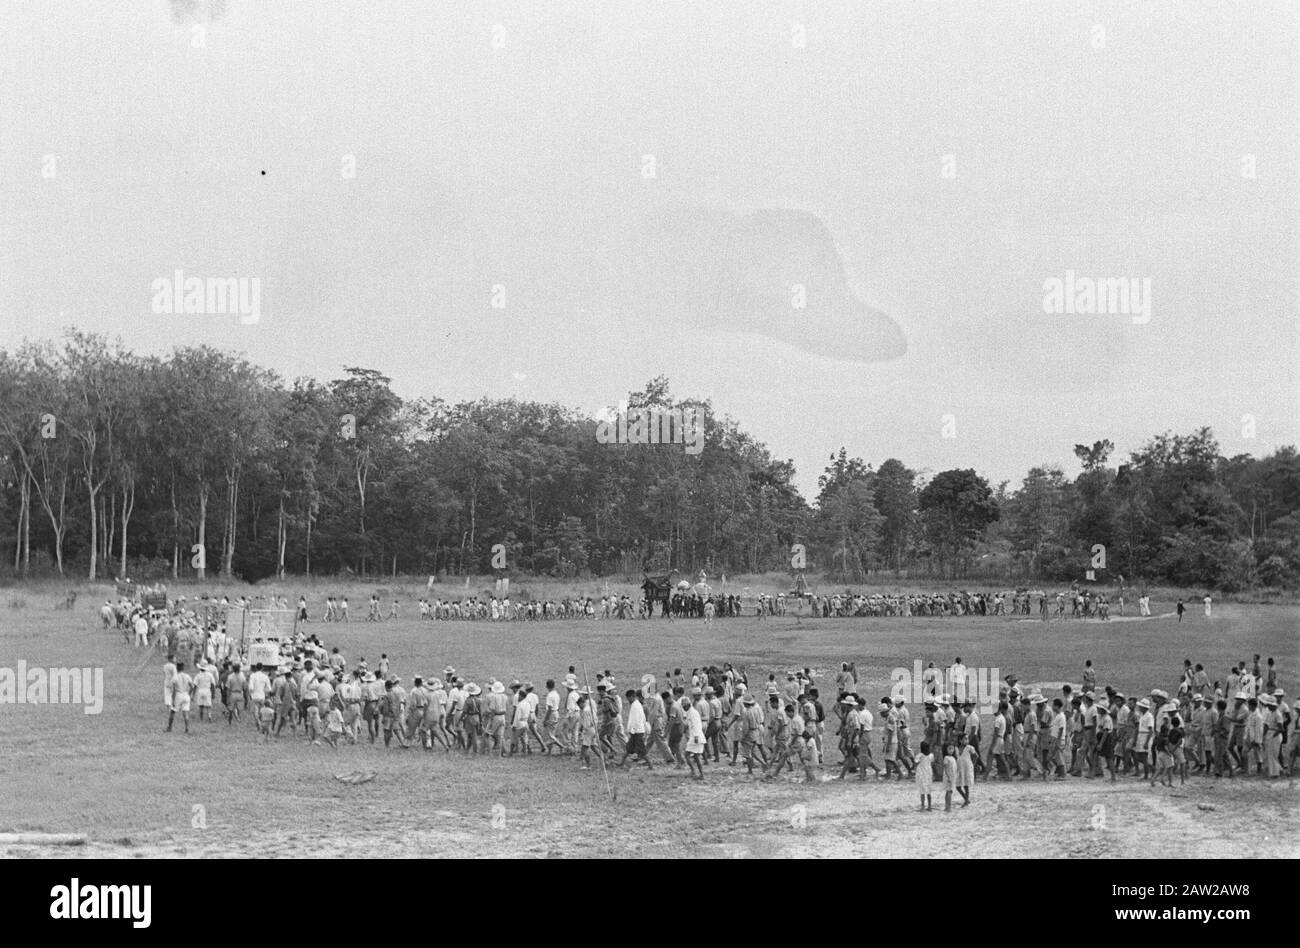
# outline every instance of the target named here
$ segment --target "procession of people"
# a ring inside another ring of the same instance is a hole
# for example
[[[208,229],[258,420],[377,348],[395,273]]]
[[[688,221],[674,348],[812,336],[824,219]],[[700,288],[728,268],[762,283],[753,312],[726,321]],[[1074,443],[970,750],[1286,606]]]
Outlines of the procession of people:
[[[692,588],[675,589],[661,600],[662,611],[655,613],[655,600],[608,593],[542,599],[489,595],[474,595],[458,598],[420,597],[414,607],[422,620],[525,621],[560,619],[626,619],[655,617],[692,618],[805,615],[815,618],[883,617],[1036,616],[1041,619],[1110,619],[1113,605],[1117,615],[1124,615],[1126,593],[1074,588],[1051,593],[1041,590],[921,592],[816,594],[807,592],[704,593]],[[320,614],[313,616],[304,597],[299,599],[297,613],[300,621],[351,622],[348,597],[329,595]],[[400,602],[394,595],[386,606],[378,594],[371,594],[364,621],[381,622],[401,618]],[[1150,617],[1150,599],[1144,591],[1137,598],[1139,617]],[[1205,616],[1211,615],[1207,602]]]
[[[726,662],[645,674],[624,685],[607,668],[589,678],[575,664],[541,684],[488,675],[480,682],[450,666],[421,674],[395,667],[386,653],[353,663],[301,626],[289,637],[256,643],[263,657],[271,645],[274,661],[250,663],[219,625],[183,650],[170,650],[163,672],[167,730],[217,723],[254,729],[264,743],[294,738],[339,750],[347,744],[475,756],[573,758],[579,767],[669,767],[703,781],[710,770],[741,767],[754,778],[910,780],[916,782],[922,808],[930,808],[933,785],[942,785],[947,808],[955,797],[966,807],[976,780],[1140,779],[1167,787],[1196,775],[1218,778],[1292,776],[1300,749],[1299,734],[1273,659],[1236,662],[1219,681],[1188,659],[1169,691],[1158,687],[1127,696],[1111,685],[1100,686],[1091,659],[1080,670],[1080,685],[1063,684],[1051,695],[1008,674],[998,685],[996,698],[965,689],[959,658],[944,677],[926,669],[918,702],[897,685],[874,701],[860,681],[857,665],[846,660],[829,680],[819,682],[809,667],[759,676]]]

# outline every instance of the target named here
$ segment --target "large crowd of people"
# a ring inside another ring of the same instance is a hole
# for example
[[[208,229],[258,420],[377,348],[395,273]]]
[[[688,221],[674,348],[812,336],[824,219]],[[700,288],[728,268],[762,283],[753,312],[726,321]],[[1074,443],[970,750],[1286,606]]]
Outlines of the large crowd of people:
[[[1113,593],[1073,587],[1050,594],[1042,589],[989,592],[954,591],[947,593],[790,593],[702,593],[692,589],[676,590],[662,599],[635,598],[625,593],[537,599],[487,595],[456,598],[420,597],[414,605],[420,620],[523,621],[558,619],[627,619],[659,616],[671,618],[714,618],[783,616],[796,613],[818,618],[881,617],[1014,616],[1067,619],[1109,619],[1113,604],[1122,616],[1126,603],[1124,590]],[[347,596],[327,596],[322,610],[314,615],[305,598],[298,600],[297,616],[300,621],[351,622],[351,613]],[[364,621],[377,622],[403,618],[401,603],[395,596],[386,606],[377,594],[371,594]],[[1137,596],[1138,616],[1151,616],[1149,597],[1143,592]],[[1204,607],[1209,615],[1209,596]]]
[[[490,677],[474,682],[451,666],[422,674],[394,667],[387,656],[353,662],[300,625],[292,635],[253,642],[263,660],[253,664],[217,622],[201,636],[169,637],[168,630],[193,629],[193,610],[161,620],[167,656],[162,684],[168,731],[217,722],[254,728],[264,742],[296,738],[336,749],[357,744],[468,755],[574,757],[580,767],[644,765],[684,769],[701,781],[710,767],[744,767],[747,774],[771,779],[788,772],[816,777],[915,781],[924,809],[935,785],[942,785],[948,807],[955,792],[964,807],[976,780],[1141,779],[1170,786],[1191,776],[1276,778],[1294,773],[1300,742],[1274,659],[1238,662],[1219,680],[1188,659],[1170,688],[1129,695],[1100,684],[1091,660],[1080,670],[1080,685],[1063,685],[1053,694],[1022,686],[1014,674],[1000,682],[997,697],[978,705],[949,676],[925,676],[921,706],[894,692],[874,699],[858,683],[858,669],[846,661],[831,679],[819,682],[808,667],[756,680],[743,668],[724,663],[644,675],[624,686],[608,669],[581,681],[574,665],[538,687],[532,682]]]

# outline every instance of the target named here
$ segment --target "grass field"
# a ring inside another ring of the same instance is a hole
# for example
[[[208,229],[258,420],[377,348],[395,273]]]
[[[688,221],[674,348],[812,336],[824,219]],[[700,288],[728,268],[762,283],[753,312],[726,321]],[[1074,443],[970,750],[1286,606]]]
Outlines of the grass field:
[[[106,701],[97,716],[73,706],[0,704],[0,831],[83,832],[89,844],[72,850],[0,845],[0,855],[205,856],[441,855],[872,856],[1300,856],[1300,797],[1291,781],[1213,781],[1197,777],[1171,790],[1129,782],[977,783],[969,809],[920,813],[911,783],[756,783],[740,768],[710,767],[702,785],[669,768],[611,773],[609,792],[599,769],[582,773],[571,758],[478,759],[360,745],[334,751],[287,738],[263,746],[250,726],[194,725],[195,734],[163,733],[161,656],[126,646],[120,633],[100,630],[93,596],[70,611],[53,609],[54,594],[7,591],[0,607],[0,666],[102,666]],[[1103,623],[974,618],[813,620],[795,617],[717,621],[559,621],[506,624],[401,620],[379,624],[310,624],[328,645],[338,644],[350,661],[387,654],[404,681],[451,664],[472,680],[515,676],[538,684],[584,662],[591,675],[608,667],[626,687],[642,674],[728,661],[746,667],[751,681],[806,665],[827,682],[841,660],[856,660],[872,703],[888,691],[890,669],[953,660],[1017,673],[1023,683],[1077,682],[1085,659],[1092,658],[1100,681],[1129,693],[1174,685],[1184,656],[1222,678],[1234,660],[1274,655],[1289,697],[1300,693],[1300,608],[1226,603],[1208,620],[1195,608],[1180,625],[1171,617]],[[333,780],[334,773],[376,771],[373,782],[352,786]],[[1172,602],[1154,601],[1153,612],[1169,612]],[[365,596],[359,589],[352,606],[355,619]]]

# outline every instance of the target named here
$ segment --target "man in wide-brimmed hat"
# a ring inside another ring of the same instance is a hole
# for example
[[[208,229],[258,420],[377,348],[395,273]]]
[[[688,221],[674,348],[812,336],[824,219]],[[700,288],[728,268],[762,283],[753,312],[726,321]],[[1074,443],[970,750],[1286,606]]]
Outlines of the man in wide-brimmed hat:
[[[747,691],[741,700],[739,714],[741,736],[739,744],[746,761],[747,772],[752,775],[754,771],[754,765],[756,760],[766,767],[768,762],[761,738],[763,733],[764,719],[763,711],[759,708],[755,696]]]
[[[1098,716],[1093,691],[1085,689],[1081,694],[1080,716],[1082,728],[1082,745],[1081,750],[1084,775],[1089,778],[1100,775],[1097,753],[1097,736]]]
[[[584,687],[577,692],[579,718],[577,735],[580,752],[581,769],[590,770],[590,756],[599,739],[599,728],[596,714],[591,701],[591,688]]]
[[[1210,745],[1209,719],[1210,715],[1205,697],[1200,691],[1191,696],[1188,708],[1186,752],[1194,764],[1193,772],[1208,772],[1207,757],[1207,749]]]
[[[1228,752],[1229,756],[1238,769],[1245,773],[1247,769],[1245,737],[1246,727],[1250,712],[1247,703],[1249,696],[1243,691],[1239,690],[1232,694],[1232,704],[1228,713],[1231,724],[1229,737]]]
[[[460,727],[464,734],[465,753],[479,754],[485,752],[483,737],[483,724],[484,710],[482,689],[475,681],[464,685],[462,709],[460,715]]]
[[[843,726],[845,759],[840,776],[841,780],[852,765],[857,767],[858,781],[866,780],[866,771],[869,767],[878,779],[882,778],[880,768],[875,764],[872,752],[871,743],[874,719],[865,701],[857,693],[847,693],[842,700],[842,704],[848,709]]]
[[[447,694],[443,680],[435,675],[426,677],[426,691],[429,697],[429,704],[426,711],[423,729],[427,740],[426,748],[431,750],[434,742],[441,744],[448,752],[451,748],[451,737],[447,727]]]
[[[1134,756],[1142,765],[1142,778],[1150,780],[1153,764],[1153,742],[1155,734],[1155,719],[1151,709],[1151,700],[1144,698],[1137,702],[1138,715],[1137,732],[1137,737],[1134,749]]]
[[[1047,780],[1048,769],[1054,770],[1054,778],[1062,781],[1065,777],[1065,743],[1068,737],[1068,726],[1066,712],[1066,704],[1064,698],[1055,698],[1052,702],[1052,715],[1048,730],[1048,751],[1044,758],[1048,766],[1044,771],[1042,779]]]
[[[503,741],[507,718],[512,703],[506,694],[506,688],[503,682],[491,678],[488,693],[482,697],[483,709],[483,734],[485,742],[489,745],[487,749],[495,751],[505,757],[506,751]]]
[[[1109,701],[1103,697],[1094,704],[1097,717],[1097,740],[1094,771],[1090,775],[1104,777],[1104,767],[1109,766],[1111,770],[1111,783],[1116,781],[1116,763],[1115,726]]]
[[[1285,746],[1283,750],[1282,766],[1287,770],[1288,776],[1293,776],[1295,761],[1300,755],[1300,726],[1298,726],[1292,709],[1285,700],[1285,691],[1281,688],[1276,688],[1271,692],[1278,702],[1278,709],[1285,719],[1290,718],[1285,738]]]
[[[913,774],[916,764],[914,753],[910,745],[910,712],[902,695],[895,695],[893,701],[896,718],[897,750],[897,762],[907,767],[909,779]]]
[[[1022,780],[1030,780],[1034,773],[1040,771],[1039,750],[1040,711],[1043,697],[1036,693],[1022,695],[1020,701],[1020,710],[1017,716],[1019,722],[1016,726],[1020,733],[1020,775]]]
[[[1267,774],[1271,780],[1280,776],[1281,766],[1282,742],[1285,729],[1287,725],[1286,720],[1280,709],[1281,700],[1273,694],[1265,693],[1260,700],[1264,704],[1263,749]]]

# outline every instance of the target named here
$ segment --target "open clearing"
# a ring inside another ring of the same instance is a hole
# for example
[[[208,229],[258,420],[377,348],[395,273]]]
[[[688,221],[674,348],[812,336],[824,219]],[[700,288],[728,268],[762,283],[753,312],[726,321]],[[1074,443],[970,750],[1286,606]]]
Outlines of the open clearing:
[[[103,667],[105,696],[102,714],[88,715],[78,706],[0,704],[0,832],[80,833],[88,840],[81,848],[0,844],[0,855],[115,856],[637,856],[906,856],[1300,856],[1300,799],[1293,781],[1191,779],[1185,787],[1153,789],[1140,781],[978,782],[966,810],[920,812],[912,783],[758,783],[737,768],[711,766],[702,785],[669,768],[610,773],[613,803],[599,769],[582,773],[571,758],[474,759],[364,744],[333,751],[287,737],[264,747],[250,726],[192,725],[195,734],[163,733],[161,655],[127,647],[120,632],[101,630],[93,601],[70,612],[52,609],[47,596],[27,594],[24,607],[0,606],[0,665]],[[888,691],[890,670],[932,660],[941,667],[959,655],[969,667],[995,667],[1028,683],[1076,681],[1085,658],[1094,660],[1100,686],[1111,682],[1126,693],[1175,685],[1184,656],[1222,678],[1235,660],[1274,655],[1290,700],[1300,691],[1300,608],[1216,603],[1212,620],[1194,611],[1184,620],[1057,622],[993,618],[766,619],[597,621],[310,623],[328,646],[339,645],[351,663],[386,652],[403,680],[452,665],[472,680],[515,676],[538,685],[585,661],[589,674],[611,668],[622,687],[639,683],[640,674],[731,661],[760,683],[770,671],[810,666],[824,683],[843,660],[855,660],[872,704]],[[375,770],[375,780],[352,787],[334,780],[333,774]]]

